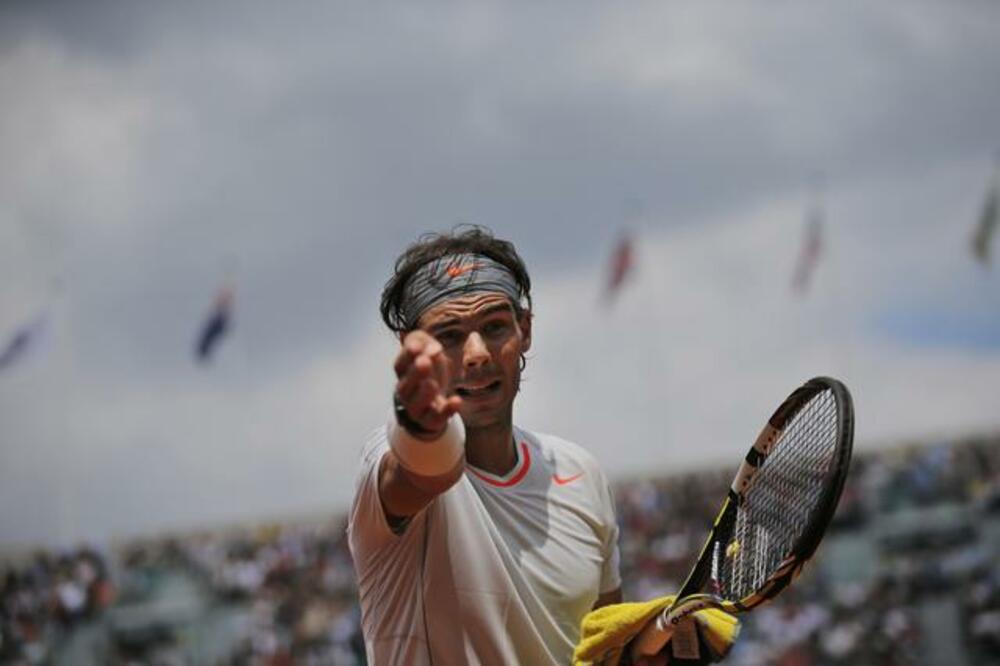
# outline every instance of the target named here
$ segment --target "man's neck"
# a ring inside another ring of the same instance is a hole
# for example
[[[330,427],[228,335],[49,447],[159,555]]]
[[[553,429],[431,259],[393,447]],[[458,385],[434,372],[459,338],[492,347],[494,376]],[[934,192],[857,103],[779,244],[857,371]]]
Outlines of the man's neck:
[[[502,476],[511,471],[517,462],[517,457],[513,441],[513,428],[511,422],[466,430],[466,460],[468,464],[497,476]]]

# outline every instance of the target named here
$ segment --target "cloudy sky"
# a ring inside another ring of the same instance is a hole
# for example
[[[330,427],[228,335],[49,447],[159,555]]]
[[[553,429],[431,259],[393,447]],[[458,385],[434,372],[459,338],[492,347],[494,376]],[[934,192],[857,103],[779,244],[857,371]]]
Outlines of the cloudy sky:
[[[535,342],[516,415],[521,425],[570,437],[591,449],[614,476],[733,463],[783,395],[810,375],[842,377],[855,393],[859,449],[1000,430],[1000,267],[975,264],[968,246],[1000,146],[1000,8],[992,2],[670,3],[336,3],[135,3],[5,2],[0,12],[0,337],[44,311],[49,323],[40,345],[0,378],[0,546],[59,543],[346,508],[361,440],[388,412],[394,342],[377,319],[377,299],[395,255],[422,232],[474,221],[517,243],[535,282]],[[236,327],[208,368],[190,358],[195,331],[223,282],[236,285]],[[807,296],[797,298],[789,287],[819,173],[826,220],[823,253]],[[599,305],[609,251],[624,226],[636,234],[636,270],[612,308]]]

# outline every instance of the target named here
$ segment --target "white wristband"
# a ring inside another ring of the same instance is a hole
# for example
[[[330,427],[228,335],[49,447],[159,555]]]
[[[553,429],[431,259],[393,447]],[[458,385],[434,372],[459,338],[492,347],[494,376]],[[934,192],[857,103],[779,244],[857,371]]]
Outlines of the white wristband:
[[[420,476],[439,476],[451,471],[464,455],[465,437],[465,428],[460,416],[456,414],[451,416],[442,434],[436,440],[423,440],[415,437],[397,423],[394,414],[391,414],[387,426],[388,443],[400,463],[409,471]]]

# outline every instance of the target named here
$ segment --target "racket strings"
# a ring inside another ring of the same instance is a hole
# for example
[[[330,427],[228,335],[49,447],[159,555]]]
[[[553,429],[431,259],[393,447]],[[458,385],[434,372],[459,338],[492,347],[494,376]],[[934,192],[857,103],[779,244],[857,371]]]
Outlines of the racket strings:
[[[837,451],[838,423],[837,401],[832,391],[826,390],[813,397],[782,429],[782,434],[769,457],[762,463],[738,509],[733,539],[723,547],[718,566],[723,596],[730,599],[743,599],[757,591],[779,567],[808,528],[815,508],[830,476]]]

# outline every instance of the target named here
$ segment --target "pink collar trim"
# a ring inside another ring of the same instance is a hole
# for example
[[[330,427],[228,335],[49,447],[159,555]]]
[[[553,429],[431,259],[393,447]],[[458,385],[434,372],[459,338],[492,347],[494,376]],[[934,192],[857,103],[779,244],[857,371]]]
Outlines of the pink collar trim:
[[[510,487],[515,485],[521,481],[526,475],[531,465],[531,460],[529,448],[525,442],[521,440],[520,445],[521,454],[514,470],[503,477],[498,477],[483,470],[479,470],[471,465],[466,465],[467,470],[481,480],[491,485],[498,487]]]

